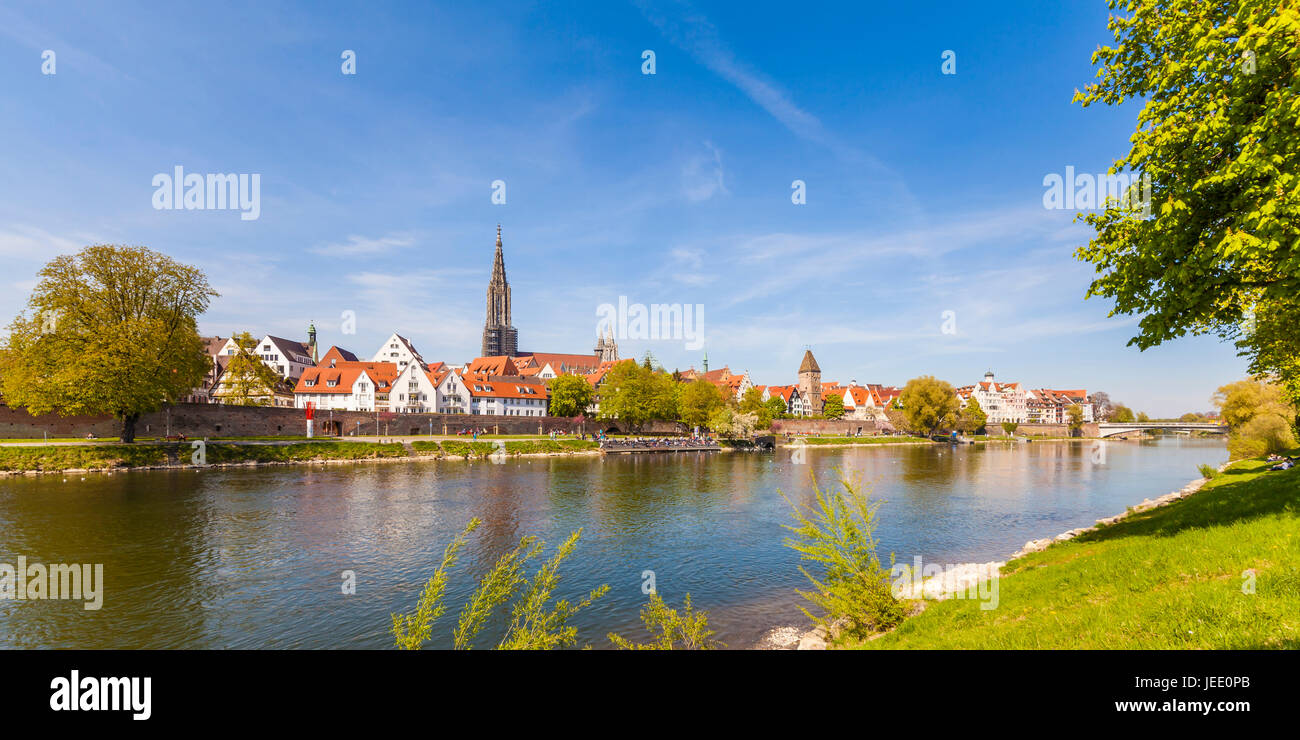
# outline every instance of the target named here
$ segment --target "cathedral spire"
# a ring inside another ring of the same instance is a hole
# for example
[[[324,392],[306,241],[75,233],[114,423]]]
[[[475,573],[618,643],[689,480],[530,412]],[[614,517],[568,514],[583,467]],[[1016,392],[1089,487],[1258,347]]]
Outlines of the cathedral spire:
[[[505,270],[501,234],[501,227],[498,223],[493,267],[486,298],[486,313],[482,347],[482,356],[514,356],[517,351],[517,333],[511,322],[511,293]]]

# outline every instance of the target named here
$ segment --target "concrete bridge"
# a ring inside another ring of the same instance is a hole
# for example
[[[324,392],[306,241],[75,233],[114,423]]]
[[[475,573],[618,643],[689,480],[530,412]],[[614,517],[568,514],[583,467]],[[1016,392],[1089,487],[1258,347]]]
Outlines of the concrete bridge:
[[[1107,437],[1130,433],[1159,429],[1174,431],[1201,431],[1219,433],[1225,433],[1229,431],[1227,426],[1212,423],[1154,422],[1133,422],[1129,423],[1107,422],[1100,422],[1098,426],[1098,437]]]

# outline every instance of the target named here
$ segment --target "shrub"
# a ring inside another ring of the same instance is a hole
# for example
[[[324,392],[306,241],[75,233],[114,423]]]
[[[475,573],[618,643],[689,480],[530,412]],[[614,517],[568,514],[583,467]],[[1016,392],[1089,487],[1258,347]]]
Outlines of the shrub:
[[[1205,464],[1200,464],[1198,469],[1202,477],[1208,480],[1215,478],[1218,474],[1218,470],[1213,466]]]
[[[876,554],[875,516],[879,503],[871,503],[860,488],[840,473],[839,483],[842,489],[828,495],[813,481],[816,505],[804,507],[791,503],[795,525],[784,525],[797,536],[785,543],[800,554],[801,560],[816,563],[823,572],[819,579],[801,565],[800,570],[812,584],[813,590],[798,592],[822,613],[816,614],[801,606],[802,611],[815,622],[830,628],[831,624],[840,623],[846,633],[860,638],[896,625],[904,618],[903,605],[891,593],[888,572],[881,564]]]
[[[601,586],[576,603],[561,599],[551,603],[552,596],[559,581],[559,567],[576,547],[582,530],[576,530],[558,547],[553,558],[542,565],[530,582],[523,573],[527,563],[542,552],[545,543],[535,537],[523,537],[514,549],[502,556],[480,580],[470,599],[463,607],[452,635],[454,649],[470,649],[475,638],[500,607],[512,601],[511,616],[496,649],[550,649],[570,646],[577,642],[576,628],[567,624],[572,616],[608,592],[608,585]],[[445,611],[444,599],[449,570],[455,565],[458,552],[481,521],[476,518],[446,548],[440,565],[423,590],[414,611],[405,615],[392,614],[392,630],[397,648],[413,650],[420,649],[429,638],[434,624]]]
[[[612,643],[620,649],[649,650],[671,650],[676,649],[703,650],[719,648],[726,645],[712,639],[714,632],[708,629],[708,613],[694,610],[689,592],[685,597],[683,611],[679,614],[675,609],[669,608],[657,593],[652,593],[650,601],[641,611],[641,618],[647,629],[654,637],[650,643],[634,643],[614,633],[607,635]]]
[[[1262,413],[1253,417],[1230,435],[1228,449],[1231,459],[1235,460],[1260,456],[1272,453],[1281,453],[1297,446],[1296,436],[1288,420],[1276,413]]]

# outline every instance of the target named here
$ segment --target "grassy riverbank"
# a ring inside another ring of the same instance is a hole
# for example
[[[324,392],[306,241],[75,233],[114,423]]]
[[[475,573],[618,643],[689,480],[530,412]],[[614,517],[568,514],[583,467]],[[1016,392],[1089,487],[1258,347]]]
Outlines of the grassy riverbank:
[[[928,609],[883,637],[848,647],[879,649],[1171,649],[1219,649],[1300,648],[1300,468],[1268,472],[1269,463],[1256,459],[1236,463],[1207,483],[1198,493],[1168,505],[1134,514],[1113,524],[1012,561],[1002,568],[996,609],[982,610],[976,600],[954,599],[930,603]]]
[[[423,440],[411,442],[409,448],[401,443],[321,440],[280,444],[233,444],[208,441],[205,447],[206,464],[260,464],[428,457],[445,458],[482,458],[498,450],[492,442],[435,441]],[[105,470],[190,465],[195,451],[190,442],[163,444],[122,444],[15,446],[0,447],[0,472],[48,472],[74,470]],[[595,441],[568,439],[504,439],[506,455],[562,454],[581,453],[597,450],[599,445]]]

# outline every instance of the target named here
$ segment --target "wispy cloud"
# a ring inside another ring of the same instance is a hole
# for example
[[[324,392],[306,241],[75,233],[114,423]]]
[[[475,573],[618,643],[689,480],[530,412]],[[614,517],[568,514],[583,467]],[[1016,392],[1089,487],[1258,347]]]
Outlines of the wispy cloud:
[[[339,257],[344,256],[371,255],[386,253],[415,244],[415,239],[411,234],[390,234],[379,237],[368,237],[356,235],[350,235],[342,242],[330,243],[311,248],[310,252],[323,255]]]

